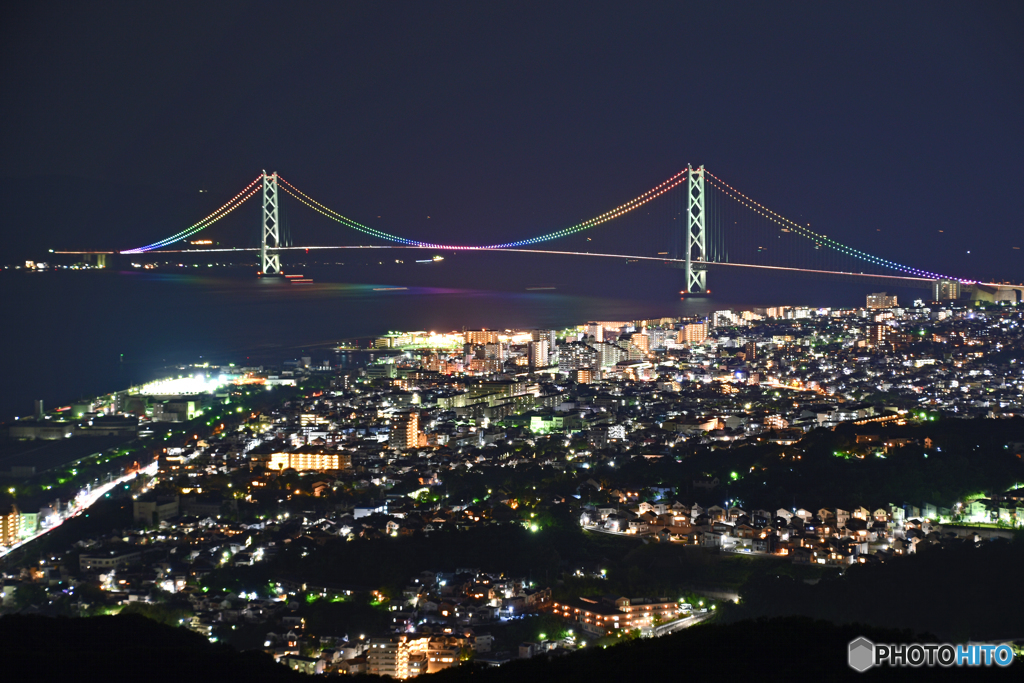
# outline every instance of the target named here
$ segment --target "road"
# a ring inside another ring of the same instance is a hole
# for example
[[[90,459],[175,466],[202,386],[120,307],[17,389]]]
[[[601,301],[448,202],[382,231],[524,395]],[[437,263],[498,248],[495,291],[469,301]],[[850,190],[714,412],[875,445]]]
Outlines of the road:
[[[87,494],[78,496],[74,502],[74,506],[54,523],[42,529],[35,534],[7,548],[0,550],[0,558],[30,543],[40,537],[59,527],[66,520],[77,516],[86,510],[115,488],[130,481],[136,477],[138,473],[132,473],[118,478],[102,485],[92,490]],[[155,475],[159,464],[155,461],[141,471],[143,474]]]
[[[658,637],[696,625],[709,618],[715,613],[708,612],[706,613],[700,613],[660,625],[652,628],[651,637]]]

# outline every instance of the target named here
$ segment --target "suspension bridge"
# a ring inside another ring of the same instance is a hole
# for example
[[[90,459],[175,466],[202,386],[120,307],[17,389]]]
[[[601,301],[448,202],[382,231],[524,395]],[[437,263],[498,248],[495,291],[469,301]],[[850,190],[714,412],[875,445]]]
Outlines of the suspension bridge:
[[[213,240],[192,240],[258,195],[262,202],[259,246],[240,249],[257,251],[260,276],[283,275],[281,255],[291,250],[410,249],[469,252],[489,251],[621,259],[638,262],[656,262],[683,270],[684,294],[700,295],[708,292],[708,272],[740,268],[846,279],[862,279],[878,283],[931,289],[935,292],[986,291],[989,300],[1019,301],[1024,295],[1024,285],[979,282],[959,274],[938,273],[878,256],[838,241],[786,217],[740,191],[704,167],[687,167],[637,197],[591,218],[567,227],[504,242],[470,245],[418,239],[395,234],[353,220],[311,197],[277,173],[264,172],[219,208],[196,223],[157,242],[118,252],[124,254],[207,252],[238,252],[240,248],[213,246]],[[294,246],[282,239],[281,200],[284,196],[344,228],[337,240],[345,244]],[[195,249],[195,241],[212,245]]]

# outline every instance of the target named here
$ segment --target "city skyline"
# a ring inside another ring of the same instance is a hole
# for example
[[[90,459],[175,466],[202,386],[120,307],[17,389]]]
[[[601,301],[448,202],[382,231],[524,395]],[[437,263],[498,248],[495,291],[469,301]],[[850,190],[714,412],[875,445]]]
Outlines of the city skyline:
[[[349,365],[308,355],[276,365],[202,364],[181,368],[185,375],[89,398],[55,411],[37,403],[35,415],[11,424],[0,471],[9,481],[0,498],[0,559],[7,570],[0,591],[1,626],[14,627],[39,607],[64,616],[135,615],[190,631],[201,636],[177,646],[188,660],[210,642],[263,652],[251,662],[269,675],[284,666],[305,673],[371,673],[406,679],[459,666],[458,675],[488,676],[474,667],[498,667],[512,675],[529,659],[548,672],[550,655],[571,656],[574,667],[587,666],[589,652],[611,648],[616,662],[636,662],[628,641],[671,639],[666,649],[694,642],[709,620],[716,630],[769,613],[780,628],[785,614],[805,614],[838,622],[850,618],[848,602],[829,596],[869,581],[871,594],[890,584],[894,573],[914,580],[919,590],[860,609],[856,634],[884,642],[905,642],[892,627],[924,629],[950,642],[988,640],[1011,667],[1021,645],[1009,637],[1017,614],[986,603],[987,582],[974,578],[1014,559],[1024,514],[1019,361],[1022,317],[1019,305],[950,300],[902,305],[876,292],[857,308],[770,307],[681,317],[593,321],[559,329],[468,329],[452,333],[391,332],[374,340],[363,364]],[[952,570],[964,581],[967,608],[928,607]],[[825,648],[819,666],[840,668],[845,647]],[[216,661],[237,668],[229,648]],[[819,588],[795,589],[796,576]],[[111,447],[85,458],[97,442]]]

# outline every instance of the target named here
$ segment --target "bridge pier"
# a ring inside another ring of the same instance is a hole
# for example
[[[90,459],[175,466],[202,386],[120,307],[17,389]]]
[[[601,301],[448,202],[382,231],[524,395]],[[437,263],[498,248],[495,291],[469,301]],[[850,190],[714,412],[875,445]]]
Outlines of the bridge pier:
[[[993,283],[986,284],[980,283],[975,283],[970,285],[966,285],[962,288],[970,294],[970,300],[994,303],[1005,302],[1017,304],[1024,302],[1024,285],[1005,285]]]

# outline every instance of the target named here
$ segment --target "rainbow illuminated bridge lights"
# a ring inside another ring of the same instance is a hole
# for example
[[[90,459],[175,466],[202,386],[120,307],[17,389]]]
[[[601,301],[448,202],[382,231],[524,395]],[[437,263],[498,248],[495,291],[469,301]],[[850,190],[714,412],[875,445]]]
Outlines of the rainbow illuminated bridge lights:
[[[351,229],[381,240],[402,246],[464,251],[481,250],[513,250],[563,238],[612,221],[645,205],[686,182],[689,169],[684,169],[643,194],[606,212],[572,226],[526,239],[487,245],[456,245],[415,240],[395,235],[364,225],[345,216],[315,200],[279,175],[275,174],[283,191],[311,209]],[[915,268],[875,256],[838,242],[798,224],[765,207],[705,170],[705,176],[712,186],[734,201],[766,219],[779,225],[781,230],[812,240],[817,244],[872,265],[898,271],[912,277],[958,280],[966,285],[975,282]],[[257,193],[263,178],[261,174],[221,207],[195,224],[160,241],[145,246],[119,252],[123,254],[138,254],[160,249],[189,238],[228,215]]]

